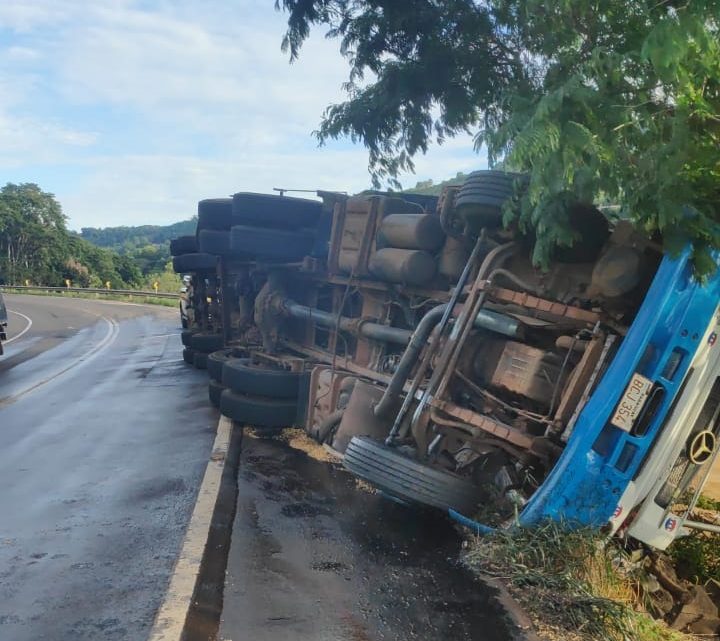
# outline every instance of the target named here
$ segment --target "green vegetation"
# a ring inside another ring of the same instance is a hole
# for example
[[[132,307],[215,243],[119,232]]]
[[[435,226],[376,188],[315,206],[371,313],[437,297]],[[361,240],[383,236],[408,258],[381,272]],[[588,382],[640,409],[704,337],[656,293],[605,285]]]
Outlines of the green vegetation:
[[[110,248],[122,253],[135,248],[151,245],[164,245],[177,236],[186,235],[195,235],[197,217],[191,219],[163,226],[153,225],[110,227],[103,228],[87,227],[82,228],[79,236],[100,247]]]
[[[196,217],[188,220],[162,226],[152,225],[111,227],[103,228],[86,227],[81,229],[80,237],[99,247],[111,249],[121,255],[129,258],[139,269],[143,277],[154,276],[163,272],[171,258],[169,248],[170,240],[182,235],[194,235],[197,222]]]
[[[180,278],[172,271],[167,238],[162,245],[143,245],[130,252],[119,252],[112,249],[100,247],[68,230],[61,206],[52,194],[43,191],[34,183],[18,184],[7,183],[0,191],[0,283],[20,285],[27,283],[62,287],[68,279],[76,287],[104,287],[108,281],[113,289],[137,288],[150,289],[157,280],[161,291],[176,292],[180,286]],[[179,223],[159,230],[171,229],[188,223]],[[132,228],[125,228],[130,238]],[[140,233],[135,238],[149,238]],[[172,232],[158,231],[160,235]]]
[[[672,631],[645,613],[639,571],[631,569],[623,552],[597,532],[586,530],[566,531],[561,524],[550,523],[538,528],[503,530],[472,542],[465,559],[468,566],[482,575],[502,578],[508,584],[513,595],[529,613],[543,636],[571,641],[680,641],[689,637]]]
[[[78,287],[102,287],[107,280],[119,288],[131,286],[141,278],[140,272],[131,260],[114,252],[99,248],[69,232],[60,205],[52,194],[42,191],[37,185],[30,183],[17,185],[8,183],[0,191],[0,274],[4,282],[12,284],[23,284],[26,280],[35,283],[62,286],[67,278]]]
[[[720,513],[720,500],[717,500],[707,495],[701,494],[698,499],[696,506],[698,508],[708,510],[712,510]]]
[[[688,536],[677,539],[669,548],[668,552],[673,559],[677,572],[680,577],[695,583],[703,584],[712,578],[720,583],[720,535],[712,533],[695,530]]]
[[[403,190],[404,193],[439,196],[445,186],[461,185],[464,180],[466,175],[462,172],[458,172],[455,177],[447,180],[436,183],[431,179],[417,182],[415,187]]]
[[[321,142],[344,136],[366,144],[374,182],[395,182],[399,173],[413,168],[412,158],[434,142],[468,131],[476,134],[476,148],[485,147],[492,162],[530,174],[528,193],[506,215],[506,222],[536,228],[535,262],[545,265],[555,247],[572,244],[577,238],[569,223],[568,206],[577,201],[592,202],[602,195],[621,206],[623,212],[648,236],[661,239],[672,254],[690,243],[697,273],[704,276],[715,268],[709,251],[720,246],[720,1],[679,2],[648,0],[607,0],[603,2],[556,0],[372,0],[276,0],[276,6],[288,12],[288,27],[282,46],[296,58],[313,25],[326,25],[330,38],[337,38],[350,67],[346,101],[327,107],[317,133]]]

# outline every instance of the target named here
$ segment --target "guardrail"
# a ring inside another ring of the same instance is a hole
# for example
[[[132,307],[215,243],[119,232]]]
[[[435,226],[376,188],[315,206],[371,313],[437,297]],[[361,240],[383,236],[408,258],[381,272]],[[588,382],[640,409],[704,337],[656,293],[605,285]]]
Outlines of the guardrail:
[[[92,288],[55,287],[49,286],[29,286],[1,285],[0,291],[33,291],[81,293],[95,294],[132,296],[157,298],[172,299],[179,299],[179,294],[167,293],[157,293],[153,291],[130,290],[118,289]]]

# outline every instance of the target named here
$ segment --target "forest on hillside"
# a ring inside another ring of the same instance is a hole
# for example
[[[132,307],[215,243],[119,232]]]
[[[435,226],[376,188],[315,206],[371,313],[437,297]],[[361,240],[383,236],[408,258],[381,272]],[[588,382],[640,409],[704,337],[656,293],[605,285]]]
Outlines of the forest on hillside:
[[[0,191],[0,284],[22,285],[28,283],[62,287],[68,279],[75,287],[103,287],[109,282],[111,288],[147,288],[157,280],[164,291],[176,291],[180,281],[171,270],[168,241],[162,244],[140,243],[131,251],[124,251],[98,246],[67,228],[67,220],[57,199],[34,183],[15,184],[7,183]]]
[[[112,250],[121,255],[130,258],[144,276],[164,271],[165,267],[171,259],[169,247],[170,240],[179,236],[195,234],[197,219],[194,217],[190,219],[164,226],[156,225],[126,226],[99,228],[91,227],[81,227],[80,237],[96,246]]]
[[[99,228],[93,227],[81,227],[80,237],[98,246],[113,249],[121,253],[125,253],[139,247],[150,244],[167,244],[172,239],[182,235],[194,235],[198,219],[194,217],[190,219],[163,226],[158,225],[124,226]]]

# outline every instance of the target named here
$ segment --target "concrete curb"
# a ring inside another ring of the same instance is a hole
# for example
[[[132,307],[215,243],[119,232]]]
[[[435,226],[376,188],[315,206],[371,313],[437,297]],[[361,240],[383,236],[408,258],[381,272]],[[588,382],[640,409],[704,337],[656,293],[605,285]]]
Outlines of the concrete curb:
[[[230,449],[233,425],[229,419],[221,417],[218,424],[217,433],[213,447],[181,550],[179,555],[163,602],[157,613],[147,641],[179,641],[184,638],[186,629],[201,578],[215,513],[222,487],[225,467]]]

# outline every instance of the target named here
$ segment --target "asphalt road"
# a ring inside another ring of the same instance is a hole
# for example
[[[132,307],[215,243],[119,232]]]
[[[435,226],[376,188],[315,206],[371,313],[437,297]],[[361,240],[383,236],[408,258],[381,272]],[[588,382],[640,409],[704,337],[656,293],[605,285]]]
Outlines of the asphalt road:
[[[514,637],[487,587],[479,582],[457,562],[462,540],[454,527],[439,514],[425,514],[391,502],[361,486],[336,463],[316,459],[318,446],[306,448],[312,456],[277,439],[260,439],[245,435],[239,467],[238,501],[227,568],[220,638],[226,641],[427,641],[505,641]]]
[[[206,401],[206,374],[187,367],[182,360],[176,309],[64,298],[6,295],[10,324],[5,356],[0,357],[0,640],[5,641],[145,640],[163,596],[190,517],[215,434],[217,416]]]

